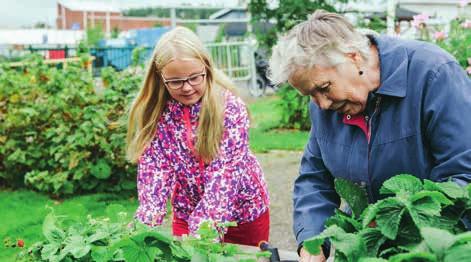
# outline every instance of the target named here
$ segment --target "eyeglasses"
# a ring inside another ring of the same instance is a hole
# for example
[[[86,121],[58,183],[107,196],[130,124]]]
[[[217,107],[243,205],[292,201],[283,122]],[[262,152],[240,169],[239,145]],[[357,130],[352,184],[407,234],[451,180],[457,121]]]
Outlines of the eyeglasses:
[[[176,79],[166,80],[163,75],[161,75],[163,79],[166,86],[171,89],[176,90],[182,88],[185,82],[187,82],[192,86],[196,86],[202,83],[205,77],[206,73],[207,72],[204,72],[193,75],[189,76],[190,77]]]

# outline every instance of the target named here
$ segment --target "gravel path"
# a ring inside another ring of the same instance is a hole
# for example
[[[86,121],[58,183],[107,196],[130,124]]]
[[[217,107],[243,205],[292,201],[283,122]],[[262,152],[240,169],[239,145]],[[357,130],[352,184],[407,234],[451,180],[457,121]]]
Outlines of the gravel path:
[[[270,232],[270,243],[274,246],[280,249],[292,251],[296,251],[297,246],[292,229],[292,194],[294,181],[298,174],[298,170],[302,152],[280,151],[270,151],[272,152],[256,154],[258,160],[262,166],[268,186],[271,201],[270,210],[270,217],[271,221]]]

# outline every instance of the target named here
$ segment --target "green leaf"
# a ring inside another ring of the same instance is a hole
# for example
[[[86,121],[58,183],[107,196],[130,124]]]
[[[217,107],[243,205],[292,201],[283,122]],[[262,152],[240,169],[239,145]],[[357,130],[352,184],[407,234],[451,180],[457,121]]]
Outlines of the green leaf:
[[[99,179],[104,179],[108,178],[111,174],[111,168],[107,162],[107,161],[103,159],[99,159],[96,163],[97,164],[92,165],[90,169],[90,173],[95,177]]]
[[[451,181],[440,183],[433,182],[429,180],[424,180],[424,189],[426,190],[433,191],[437,191],[441,192],[445,194],[449,197],[453,199],[464,198],[466,198],[466,189],[460,186],[456,183]]]
[[[368,256],[375,257],[379,254],[378,253],[380,247],[387,239],[381,232],[378,228],[366,228],[359,232],[359,234],[362,238],[364,240]]]
[[[139,233],[131,237],[132,240],[136,243],[141,246],[148,247],[155,247],[162,252],[164,257],[166,260],[170,260],[172,257],[172,252],[170,246],[171,242],[172,244],[173,239],[172,237],[161,232],[148,232],[150,231],[146,232]]]
[[[341,228],[335,225],[333,225],[324,230],[322,233],[317,236],[308,239],[304,241],[303,246],[310,254],[316,255],[320,254],[321,249],[321,245],[324,243],[325,239],[329,238],[336,235],[346,233]]]
[[[206,240],[213,240],[218,238],[219,236],[219,234],[215,227],[213,226],[213,222],[211,221],[203,221],[200,225],[197,231],[197,233],[200,237],[201,239]]]
[[[411,198],[410,201],[414,203],[414,202],[427,197],[431,199],[436,203],[440,205],[451,205],[454,203],[448,199],[445,195],[440,192],[424,190],[414,194]]]
[[[394,242],[397,246],[401,246],[406,248],[407,251],[420,251],[414,249],[417,244],[417,243],[421,243],[422,239],[421,234],[420,236],[420,231],[413,221],[411,217],[410,216],[405,214],[402,219],[396,239]]]
[[[180,242],[175,241],[170,244],[170,248],[172,253],[174,257],[181,259],[185,259],[187,260],[191,258],[191,254],[190,254],[181,246],[181,242]]]
[[[43,224],[42,231],[43,229],[43,234],[47,240],[51,243],[61,243],[65,237],[65,233],[63,230],[56,226],[57,221],[56,217],[53,212],[50,212],[45,218]]]
[[[387,260],[380,258],[375,258],[370,257],[366,258],[362,258],[358,261],[361,262],[387,262]]]
[[[325,224],[326,228],[332,225],[336,225],[343,229],[345,232],[349,233],[353,233],[361,229],[362,227],[361,223],[354,219],[350,217],[341,211],[337,209],[336,211],[335,209],[335,214],[326,220]]]
[[[421,181],[416,177],[406,174],[402,174],[400,175],[396,175],[384,182],[380,190],[380,194],[397,194],[401,193],[412,194],[416,193],[422,190],[423,188]]]
[[[156,257],[159,251],[157,247],[147,247],[141,242],[137,242],[129,238],[125,238],[120,241],[116,243],[112,246],[112,250],[121,249],[123,253],[123,257],[128,261],[144,262],[153,261]]]
[[[471,242],[471,233],[469,230],[468,232],[462,233],[455,236],[455,244],[461,244],[469,242]]]
[[[379,202],[376,203],[371,205],[370,205],[365,209],[361,216],[362,220],[362,224],[363,228],[367,228],[370,223],[374,220],[379,209],[378,208],[378,204]]]
[[[433,254],[425,252],[412,252],[410,253],[400,254],[393,256],[389,258],[389,262],[435,262],[439,261],[437,259]]]
[[[429,195],[433,192],[427,191],[429,192],[420,192],[416,194],[411,198],[412,204],[410,207],[422,214],[425,214],[429,216],[438,216],[440,215],[441,207],[440,203],[438,203]],[[421,194],[420,198],[414,199],[413,197]],[[438,192],[434,192],[432,193],[437,193],[441,194]]]
[[[437,227],[443,229],[453,229],[454,225],[457,223],[456,219],[445,217],[440,215],[440,206],[433,201],[429,198],[423,198],[417,202],[415,202],[415,205],[409,205],[407,208],[412,219],[417,227]]]
[[[443,257],[447,249],[450,248],[455,241],[455,236],[449,232],[444,230],[439,229],[430,227],[425,227],[420,229],[422,237],[427,245],[430,249],[434,253],[440,258]]]
[[[471,261],[471,243],[467,243],[462,245],[454,246],[448,250],[447,251],[444,260],[444,262],[448,262],[467,261]]]
[[[317,236],[304,241],[304,245],[303,245],[308,252],[315,255],[320,253],[320,248],[325,239],[329,238],[331,242],[336,248],[336,257],[338,253],[339,254],[344,257],[348,258],[348,261],[358,261],[359,258],[366,255],[366,247],[364,242],[362,238],[358,235],[347,233],[339,227],[334,225],[324,230],[321,234]]]
[[[336,191],[339,195],[341,197],[346,201],[352,210],[354,216],[359,217],[362,213],[364,209],[368,206],[367,194],[365,190],[352,182],[345,179],[337,178],[335,180],[335,187]]]
[[[107,262],[111,260],[113,256],[110,253],[107,247],[105,246],[99,246],[93,245],[91,249],[91,256],[94,262]]]
[[[48,260],[54,257],[58,251],[60,246],[59,245],[58,243],[52,243],[48,244],[45,244],[42,249],[41,252],[41,258],[44,260]]]
[[[403,247],[399,246],[395,246],[391,247],[381,251],[379,255],[381,257],[391,257],[391,256],[403,253],[409,252],[409,250]]]
[[[108,238],[110,235],[110,233],[106,231],[99,229],[101,230],[96,230],[93,234],[89,236],[86,240],[89,243],[94,243],[94,242],[102,240]]]
[[[63,244],[65,245],[61,253],[64,252],[64,254],[70,253],[73,257],[78,259],[83,257],[89,253],[91,249],[91,247],[84,238],[83,236],[77,235],[72,235],[74,236],[70,236],[65,239]]]
[[[332,237],[331,240],[332,244],[336,247],[336,252],[344,254],[348,259],[348,261],[354,262],[359,260],[360,257],[366,256],[367,253],[365,244],[362,238],[358,235],[353,234],[349,233],[344,233],[346,234],[342,234]]]
[[[404,212],[405,208],[402,203],[395,198],[388,198],[378,202],[378,208],[376,216],[376,222],[378,227],[384,235],[390,239],[394,240],[396,238],[400,222]]]

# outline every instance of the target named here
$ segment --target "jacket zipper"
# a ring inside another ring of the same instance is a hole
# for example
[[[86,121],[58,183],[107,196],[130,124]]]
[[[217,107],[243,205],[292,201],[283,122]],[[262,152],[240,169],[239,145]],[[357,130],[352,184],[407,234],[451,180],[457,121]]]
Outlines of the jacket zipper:
[[[371,144],[370,145],[371,140],[372,126],[372,121],[377,112],[378,112],[379,106],[381,102],[381,96],[379,96],[376,101],[375,104],[375,108],[371,116],[369,117],[368,122],[367,142],[368,161],[367,166],[368,164],[368,185],[371,185],[370,166],[369,163],[370,162]],[[367,187],[368,195],[370,202],[372,201],[372,195],[371,186],[368,186],[363,183],[362,187]]]
[[[197,186],[198,192],[200,195],[204,192],[201,191],[201,186],[202,184],[200,176],[203,174],[204,168],[204,163],[202,159],[197,155],[192,141],[192,129],[190,117],[190,110],[188,107],[184,107],[183,110],[183,116],[185,127],[185,133],[187,145],[198,162],[200,174],[199,175],[195,175],[195,179]]]

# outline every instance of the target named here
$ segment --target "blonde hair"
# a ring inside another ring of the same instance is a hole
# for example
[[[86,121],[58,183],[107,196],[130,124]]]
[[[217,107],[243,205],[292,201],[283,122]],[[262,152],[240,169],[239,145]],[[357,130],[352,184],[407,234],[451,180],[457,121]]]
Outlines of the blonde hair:
[[[223,89],[233,91],[234,87],[230,79],[222,72],[215,69],[208,53],[195,33],[185,27],[178,27],[163,35],[155,47],[144,78],[142,86],[131,106],[128,119],[127,144],[127,159],[136,163],[148,145],[149,146],[155,135],[158,122],[170,97],[162,79],[161,72],[166,65],[175,58],[196,59],[204,64],[206,71],[206,90],[202,97],[195,149],[197,154],[208,164],[218,153],[220,141],[222,137],[224,129],[223,123],[225,102]]]
[[[345,54],[352,52],[359,52],[364,59],[368,61],[369,55],[370,42],[367,36],[357,31],[347,19],[341,15],[320,10],[317,10],[307,18],[308,20],[300,23],[291,29],[287,34],[280,37],[278,43],[272,48],[272,55],[269,63],[270,67],[270,78],[273,83],[278,84],[286,82],[292,75],[299,67],[312,68],[316,65],[327,66],[334,66],[346,61]]]

